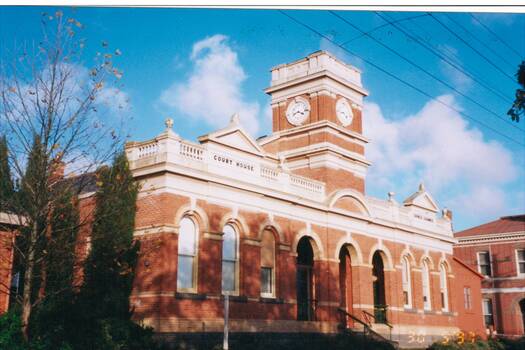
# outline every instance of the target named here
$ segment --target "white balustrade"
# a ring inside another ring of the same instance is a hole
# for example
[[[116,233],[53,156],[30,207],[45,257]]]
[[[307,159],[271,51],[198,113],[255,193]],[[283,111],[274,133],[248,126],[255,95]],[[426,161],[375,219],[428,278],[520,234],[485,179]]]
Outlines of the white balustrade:
[[[277,169],[273,169],[265,166],[261,166],[261,176],[268,179],[274,180],[278,180],[279,172]]]
[[[152,156],[157,154],[159,149],[158,144],[156,141],[153,142],[141,145],[138,146],[138,158],[140,159]]]
[[[325,188],[324,183],[297,175],[290,174],[279,169],[276,164],[275,168],[270,166],[261,164],[260,160],[247,157],[239,157],[227,151],[221,152],[209,150],[204,146],[181,140],[172,140],[167,143],[163,140],[153,140],[149,142],[138,143],[128,149],[127,153],[133,169],[149,166],[166,162],[168,153],[173,155],[170,161],[175,163],[187,160],[181,164],[192,168],[192,164],[208,171],[220,173],[227,171],[228,176],[263,186],[269,186],[268,179],[273,183],[272,188],[284,191],[294,195],[303,196],[318,200],[324,200]]]

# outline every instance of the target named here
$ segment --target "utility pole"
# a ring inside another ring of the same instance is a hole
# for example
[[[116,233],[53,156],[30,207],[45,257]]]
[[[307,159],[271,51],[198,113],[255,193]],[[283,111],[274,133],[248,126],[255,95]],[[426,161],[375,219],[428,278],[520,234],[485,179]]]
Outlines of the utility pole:
[[[224,300],[224,327],[223,346],[223,350],[228,350],[229,348],[229,341],[228,336],[229,338],[229,329],[228,325],[229,319],[229,295],[225,293]]]

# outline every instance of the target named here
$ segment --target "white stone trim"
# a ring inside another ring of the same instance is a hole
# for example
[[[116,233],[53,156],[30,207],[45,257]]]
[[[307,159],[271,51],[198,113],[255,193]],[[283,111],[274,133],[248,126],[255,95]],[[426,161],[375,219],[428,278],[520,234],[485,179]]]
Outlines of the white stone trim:
[[[297,198],[293,200],[278,200],[269,193],[263,196],[253,191],[242,191],[242,185],[228,187],[210,182],[202,182],[185,175],[168,174],[164,176],[148,178],[145,182],[145,186],[159,184],[153,192],[143,194],[171,193],[183,196],[194,196],[200,200],[229,207],[233,204],[237,204],[241,210],[264,212],[270,212],[274,215],[306,222],[308,221],[316,225],[356,233],[375,238],[379,237],[389,241],[395,241],[402,244],[409,244],[420,249],[427,249],[452,254],[452,244],[454,240],[446,236],[399,224],[395,224],[381,219],[373,218],[366,218],[350,213],[339,213],[335,211],[328,211],[325,206],[319,205],[307,200]]]
[[[476,245],[491,244],[502,241],[508,241],[525,240],[525,231],[515,231],[517,232],[498,233],[494,233],[483,235],[477,235],[462,237],[457,237],[458,241],[457,245],[460,246]]]
[[[481,290],[482,294],[486,294],[503,293],[520,293],[525,292],[525,287],[510,287],[508,288],[482,288]]]

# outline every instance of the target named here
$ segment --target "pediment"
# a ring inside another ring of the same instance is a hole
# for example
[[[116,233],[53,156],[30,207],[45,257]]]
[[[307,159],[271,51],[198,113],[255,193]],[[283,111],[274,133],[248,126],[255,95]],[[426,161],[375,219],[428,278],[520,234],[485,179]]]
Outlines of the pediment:
[[[202,143],[212,142],[227,146],[235,149],[254,154],[260,156],[264,156],[265,152],[258,144],[242,127],[237,120],[232,119],[232,121],[228,127],[221,129],[209,134],[201,136],[198,140]]]
[[[432,197],[428,192],[420,190],[409,197],[404,201],[404,206],[416,206],[426,210],[428,210],[436,213],[439,209],[436,203]]]

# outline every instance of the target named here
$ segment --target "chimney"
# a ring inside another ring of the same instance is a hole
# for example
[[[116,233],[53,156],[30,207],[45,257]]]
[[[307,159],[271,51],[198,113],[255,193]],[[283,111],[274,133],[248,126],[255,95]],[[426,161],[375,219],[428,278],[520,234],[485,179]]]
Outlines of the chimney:
[[[51,179],[54,181],[59,181],[64,178],[65,172],[65,167],[66,167],[65,163],[61,160],[55,158],[52,163],[51,168],[52,166],[51,173]]]

